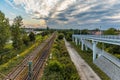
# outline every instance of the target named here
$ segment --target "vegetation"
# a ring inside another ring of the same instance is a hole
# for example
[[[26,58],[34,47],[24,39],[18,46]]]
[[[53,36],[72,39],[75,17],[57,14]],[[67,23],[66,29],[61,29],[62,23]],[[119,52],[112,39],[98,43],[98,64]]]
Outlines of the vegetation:
[[[9,27],[10,29],[9,21],[6,17],[5,19],[5,15],[0,11],[0,51],[3,50],[4,47],[7,41],[9,40],[10,36],[10,30]]]
[[[65,34],[61,33],[58,35],[58,39],[61,40],[63,39],[64,35]]]
[[[20,28],[22,25],[22,17],[21,16],[17,16],[14,20],[14,21],[11,28],[12,34],[13,47],[16,49],[21,49],[23,45],[22,37],[21,33],[21,29]]]
[[[89,34],[89,30],[87,29],[83,29],[81,32],[81,34]]]
[[[22,28],[23,26],[22,18],[21,16],[17,16],[14,20],[12,25],[10,27],[9,20],[6,18],[5,17],[4,12],[3,14],[0,10],[0,74],[2,73],[3,74],[7,74],[11,70],[25,58],[31,50],[33,50],[37,45],[41,43],[41,41],[46,40],[48,38],[48,34],[47,34],[43,36],[42,37],[40,33],[40,35],[35,35],[32,31],[30,34],[25,32],[24,28]],[[0,75],[0,80],[2,76]]]
[[[28,38],[27,34],[24,34],[22,40],[24,45],[27,46],[29,45],[30,41],[29,36]],[[35,41],[35,38],[34,39]]]
[[[40,43],[48,38],[48,36],[45,36],[43,37],[39,35],[36,36],[36,41],[28,46],[24,46],[22,49],[18,50],[12,50],[8,52],[6,53],[8,54],[3,53],[5,54],[2,54],[2,58],[0,60],[0,72],[3,74],[7,74],[9,72],[21,62],[33,49],[34,51],[35,46],[36,48]],[[0,75],[0,79],[1,80],[2,77],[4,77]]]
[[[102,33],[105,35],[117,35],[118,34],[116,29],[114,28],[110,28]]]
[[[32,31],[29,35],[30,42],[31,41],[35,41],[35,35]]]
[[[118,45],[109,44],[105,43],[98,43],[98,45],[97,46],[102,49],[111,54],[119,59],[120,59],[120,46]]]
[[[57,32],[62,33],[63,33],[65,37],[68,41],[72,41],[72,35],[74,32],[75,31],[71,29],[69,30],[60,30]]]
[[[46,64],[44,72],[42,79],[43,80],[49,80],[47,79],[52,80],[80,80],[79,76],[74,65],[71,60],[69,55],[66,49],[63,39],[59,38],[61,39],[58,38],[62,35],[60,34],[56,40],[52,48],[51,53],[49,57],[49,59],[47,63],[46,62],[47,66]]]

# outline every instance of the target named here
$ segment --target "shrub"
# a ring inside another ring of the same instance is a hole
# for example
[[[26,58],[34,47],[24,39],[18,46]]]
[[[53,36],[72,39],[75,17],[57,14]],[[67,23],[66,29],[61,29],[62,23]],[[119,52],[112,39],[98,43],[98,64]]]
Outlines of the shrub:
[[[35,35],[32,31],[29,35],[30,42],[31,41],[35,41]]]
[[[62,69],[62,65],[60,64],[61,63],[56,60],[52,61],[49,63],[49,70],[55,72],[60,72]]]
[[[64,35],[65,34],[61,33],[58,35],[58,39],[60,40],[63,39]]]

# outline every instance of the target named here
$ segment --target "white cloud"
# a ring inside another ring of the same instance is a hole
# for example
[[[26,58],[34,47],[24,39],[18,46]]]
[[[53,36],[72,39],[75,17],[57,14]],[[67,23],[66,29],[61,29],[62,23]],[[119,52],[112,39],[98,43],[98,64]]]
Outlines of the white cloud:
[[[8,0],[5,1],[8,2],[11,6],[15,7],[13,5],[17,6],[21,6],[25,9],[26,13],[31,14],[33,16],[39,18],[37,17],[41,18],[50,17],[51,12],[53,15],[56,15],[57,12],[59,15],[59,11],[60,12],[68,8],[69,8],[70,5],[75,4],[73,3],[77,1],[75,0],[13,0],[13,2],[11,2]],[[37,11],[37,15],[36,13]]]
[[[87,0],[13,0],[13,2],[8,1],[10,0],[5,0],[7,3],[14,7],[14,5],[23,7],[25,9],[26,13],[30,15],[32,17],[30,18],[38,19],[47,18],[53,20],[57,23],[62,24],[60,23],[67,24],[72,23],[70,22],[77,23],[74,21],[78,21],[78,24],[100,23],[104,20],[113,21],[110,19],[113,19],[115,21],[120,21],[120,9],[119,11],[120,6],[119,8],[115,7],[120,4],[120,1],[118,0]],[[115,14],[116,11],[119,14]],[[69,9],[72,8],[71,10]]]
[[[24,8],[26,12],[26,13],[31,14],[38,17],[39,16],[41,18],[48,17],[50,13],[55,7],[60,0],[13,0],[15,5],[24,7]],[[39,15],[37,14],[36,16],[36,12],[40,14]]]
[[[68,9],[71,5],[73,5],[78,1],[76,0],[64,0],[58,5],[56,6],[58,7],[56,7],[54,12],[51,17],[52,18],[58,17],[56,16],[61,13],[61,11]]]
[[[107,16],[104,18],[109,19],[120,19],[120,13],[116,13],[118,14],[115,14],[111,16]]]

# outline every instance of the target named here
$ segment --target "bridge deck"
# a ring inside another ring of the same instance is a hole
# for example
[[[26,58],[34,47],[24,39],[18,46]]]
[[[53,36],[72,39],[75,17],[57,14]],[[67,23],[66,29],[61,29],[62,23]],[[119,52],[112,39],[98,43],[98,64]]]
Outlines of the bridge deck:
[[[72,36],[80,39],[82,39],[80,38],[85,39],[92,40],[100,42],[107,43],[111,44],[120,45],[120,35],[74,35]]]

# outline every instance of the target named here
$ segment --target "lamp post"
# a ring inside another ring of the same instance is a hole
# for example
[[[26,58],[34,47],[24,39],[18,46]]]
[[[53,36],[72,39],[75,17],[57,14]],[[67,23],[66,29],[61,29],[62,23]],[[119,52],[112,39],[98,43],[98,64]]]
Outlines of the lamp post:
[[[100,35],[102,35],[101,26],[100,27]]]

